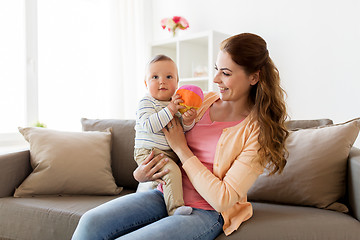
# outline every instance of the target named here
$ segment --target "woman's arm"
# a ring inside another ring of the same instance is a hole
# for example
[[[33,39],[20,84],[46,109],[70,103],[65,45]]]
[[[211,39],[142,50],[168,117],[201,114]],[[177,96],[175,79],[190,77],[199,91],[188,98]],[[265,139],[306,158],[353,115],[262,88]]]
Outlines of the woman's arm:
[[[168,129],[165,128],[161,130],[164,132],[167,141],[169,145],[172,149],[177,155],[182,163],[183,164],[184,164],[186,160],[194,156],[194,155],[188,146],[187,143],[184,133],[183,128],[181,125],[180,121],[176,116],[173,120],[172,119],[168,125],[167,124]]]
[[[227,172],[224,178],[221,179],[208,170],[195,156],[185,161],[187,162],[182,166],[194,187],[203,198],[218,212],[223,212],[234,205],[235,203],[246,200],[246,194],[248,190],[252,185],[260,174],[261,172],[255,170],[249,165],[242,163],[240,157],[234,161],[234,163]]]

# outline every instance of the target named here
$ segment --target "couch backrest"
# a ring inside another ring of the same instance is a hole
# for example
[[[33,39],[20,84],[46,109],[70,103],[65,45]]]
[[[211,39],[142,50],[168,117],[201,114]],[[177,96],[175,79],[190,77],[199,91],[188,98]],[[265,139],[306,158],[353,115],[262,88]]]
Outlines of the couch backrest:
[[[135,132],[134,128],[135,124],[135,120],[107,119],[92,119],[82,118],[81,120],[83,131],[101,131],[107,128],[112,128],[112,168],[115,180],[118,186],[133,189],[137,188],[138,183],[133,176],[133,171],[136,169],[137,165],[134,159],[134,144]],[[306,128],[330,124],[333,122],[329,119],[320,119],[318,120],[293,120],[287,122],[287,127],[290,129]]]
[[[112,169],[115,180],[117,185],[123,187],[130,189],[136,189],[139,183],[134,179],[133,175],[133,171],[136,169],[137,165],[134,159],[134,144],[135,132],[134,128],[135,124],[135,120],[106,119],[90,119],[82,118],[81,120],[83,131],[101,131],[107,128],[112,128],[112,151],[111,155],[112,159]]]
[[[285,122],[285,124],[288,130],[304,129],[316,127],[333,124],[333,121],[329,119],[317,119],[313,120],[290,120]]]

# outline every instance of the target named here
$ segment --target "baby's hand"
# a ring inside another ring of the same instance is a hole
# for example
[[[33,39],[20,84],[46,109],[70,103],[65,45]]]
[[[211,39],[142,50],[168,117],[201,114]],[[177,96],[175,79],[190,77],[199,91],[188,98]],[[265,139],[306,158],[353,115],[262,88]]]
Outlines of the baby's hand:
[[[181,116],[183,117],[183,121],[184,125],[188,125],[187,126],[191,125],[196,117],[197,114],[196,109],[192,108],[188,110]]]
[[[167,106],[170,111],[171,112],[173,116],[181,109],[186,108],[185,106],[180,105],[178,105],[184,101],[182,100],[180,95],[178,94],[177,94],[173,96],[171,102],[167,105],[169,106]]]

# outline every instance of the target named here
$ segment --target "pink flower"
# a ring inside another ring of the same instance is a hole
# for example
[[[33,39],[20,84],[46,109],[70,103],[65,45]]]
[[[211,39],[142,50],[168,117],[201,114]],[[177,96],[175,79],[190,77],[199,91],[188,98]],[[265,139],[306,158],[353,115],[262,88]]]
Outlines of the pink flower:
[[[175,23],[178,24],[181,18],[180,16],[175,16],[172,18]]]
[[[184,18],[180,16],[175,16],[171,18],[165,18],[161,20],[161,26],[164,30],[166,27],[169,31],[173,32],[174,37],[176,32],[176,31],[178,28],[182,30],[188,29],[189,25],[188,21]]]
[[[164,30],[166,27],[167,21],[168,23],[168,18],[165,18],[161,20],[161,25]]]
[[[189,25],[188,21],[184,18],[181,17],[179,21],[180,28],[182,29],[186,29],[190,26]]]

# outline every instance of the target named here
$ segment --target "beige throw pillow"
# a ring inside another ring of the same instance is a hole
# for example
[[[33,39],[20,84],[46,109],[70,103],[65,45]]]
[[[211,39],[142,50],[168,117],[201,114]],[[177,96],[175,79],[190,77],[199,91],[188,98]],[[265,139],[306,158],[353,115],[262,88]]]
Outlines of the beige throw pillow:
[[[122,189],[115,184],[110,164],[111,140],[111,133],[109,129],[104,132],[69,132],[59,131],[42,128],[29,127],[27,128],[19,128],[19,131],[30,144],[30,160],[33,171],[16,190],[14,196],[19,197],[39,195],[69,195],[73,194],[96,195],[112,195],[119,194]]]
[[[309,206],[346,212],[348,211],[347,207],[343,204],[336,202],[344,196],[346,183],[347,159],[351,148],[358,135],[360,124],[360,119],[355,119],[342,124],[329,125],[316,128],[304,129],[291,132],[286,144],[289,154],[286,166],[282,174],[278,175],[269,176],[265,173],[260,176],[248,192],[248,197],[249,201],[260,201]]]

